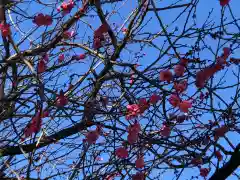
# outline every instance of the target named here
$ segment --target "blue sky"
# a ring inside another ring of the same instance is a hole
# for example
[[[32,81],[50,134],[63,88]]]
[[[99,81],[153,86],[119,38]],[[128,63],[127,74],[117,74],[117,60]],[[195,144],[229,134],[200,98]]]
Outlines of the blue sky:
[[[51,76],[51,81],[46,81],[47,87],[59,93],[60,87],[64,84],[69,84],[70,79],[69,77],[71,73],[84,74],[95,59],[89,56],[88,56],[84,62],[74,62],[66,68],[66,67],[60,71],[64,71],[58,79],[56,76],[59,71],[53,74],[49,73],[45,75],[45,80]],[[195,28],[202,28],[202,26],[208,17],[210,11],[212,11],[210,18],[210,20],[215,22],[215,25],[220,25],[221,13],[222,9],[218,0],[203,0],[198,3],[196,10]],[[98,17],[85,17],[71,30],[77,30],[76,42],[80,43],[84,43],[88,40],[88,36],[92,36],[93,32],[100,24]],[[164,24],[170,24],[167,30],[171,32],[178,28],[178,32],[181,32],[184,23],[187,17],[186,13],[173,23],[171,23],[184,8],[180,8],[178,9],[166,10],[158,12]],[[112,11],[113,9],[120,12],[110,17],[109,21],[113,28],[113,23],[114,23],[120,26],[136,6],[136,1],[128,1],[121,7],[120,5],[114,6],[103,6],[104,10]],[[46,8],[35,3],[26,3],[21,6],[24,8],[23,14],[31,16],[41,12],[47,14],[56,13],[56,6],[53,12],[51,8]],[[139,52],[147,54],[137,62],[142,65],[138,70],[142,70],[153,62],[159,56],[159,52],[154,48],[148,47]],[[153,17],[144,28],[143,32],[158,32],[162,30],[153,12],[152,12],[147,15],[146,19],[148,20]],[[124,50],[120,56],[123,60],[135,62],[134,57],[130,52],[135,52],[139,51],[139,45],[132,44],[127,46],[128,50]],[[237,71],[239,67],[231,66],[227,70],[223,70],[217,75],[216,79],[226,72],[226,80],[225,85],[228,85],[237,82],[233,75],[232,71]],[[51,30],[55,25],[59,25],[61,22],[56,23],[56,19],[53,25],[47,28],[41,27],[30,36],[31,39],[38,39],[36,44],[40,42],[42,38],[39,38],[43,32]],[[54,131],[49,128],[56,129],[72,124],[71,121],[58,122],[55,124],[48,119],[45,120],[50,134]],[[26,21],[18,23],[24,35],[27,34],[36,28],[30,20]],[[199,175],[199,171],[196,167],[189,169],[185,169],[179,180],[186,180],[191,178],[191,176]],[[217,52],[217,40],[213,40],[209,35],[203,40],[206,44],[213,52]],[[215,58],[215,53],[213,53],[208,50],[205,50],[199,53],[200,60],[206,59],[214,62]],[[240,2],[237,0],[231,0],[230,5],[232,11],[235,17],[238,18],[240,14],[239,10]],[[186,53],[190,46],[195,44],[195,40],[184,39],[177,42],[189,46],[186,48],[178,48],[179,53]],[[231,93],[233,93],[235,89],[230,90],[222,90],[217,93],[226,101],[231,102]],[[240,141],[239,135],[233,132],[228,132],[227,136],[235,146]],[[84,53],[84,50],[77,48],[73,51],[64,53],[66,57],[66,62],[74,53],[79,54]],[[174,180],[173,171],[168,171],[162,174],[161,179],[166,180]],[[156,7],[165,7],[176,1],[172,0],[167,1],[165,0],[156,2]],[[155,44],[161,47],[166,39],[163,36],[154,40]],[[224,9],[226,21],[232,21],[228,6]],[[212,118],[212,114],[206,113],[202,118],[202,123],[205,123]],[[190,96],[195,93],[196,89],[195,85],[188,88],[187,94]],[[157,65],[161,65],[169,61],[169,56],[164,56]],[[21,50],[25,50],[29,48],[29,41],[26,40],[21,46]],[[48,66],[53,65],[57,60],[57,55],[55,56],[51,56]],[[73,152],[67,161],[69,164],[73,161],[70,159],[79,154],[80,150]],[[227,31],[238,32],[237,26],[229,26]],[[231,149],[227,143],[221,138],[221,144],[229,149]],[[12,36],[19,42],[21,35],[18,33]],[[106,152],[101,155],[104,160],[103,162],[109,158]],[[159,171],[154,170],[150,177],[153,177],[157,175]],[[237,48],[232,56],[238,57],[239,51]],[[150,155],[145,157],[145,161],[154,158]],[[98,72],[102,70],[103,66],[101,65],[95,70]],[[144,127],[148,120],[143,118],[142,123]],[[178,4],[188,3],[190,1],[185,1],[181,0]],[[75,94],[80,97],[85,96],[80,92]],[[56,48],[51,54],[58,52],[60,48]],[[73,117],[73,120],[77,122],[80,117]],[[228,180],[235,180],[237,177],[229,177]],[[84,81],[83,86],[87,85],[90,81]],[[68,14],[62,21],[66,21],[69,17]],[[77,139],[80,143],[84,135]],[[190,26],[194,22],[190,20],[188,25]],[[77,80],[78,77],[74,77],[73,82]],[[85,22],[89,23],[91,27],[87,26]],[[177,62],[177,60],[173,58],[172,62]],[[146,92],[138,94],[144,96]],[[217,55],[221,55],[221,51],[219,51]],[[215,100],[216,106],[219,100]],[[16,21],[14,14],[12,18]],[[228,43],[223,46],[230,46]],[[76,7],[72,12],[76,12]],[[51,166],[47,168],[51,171]],[[164,49],[167,47],[168,43],[164,47]],[[101,137],[99,141],[104,140]],[[211,171],[209,177],[214,171]],[[169,52],[174,53],[171,49]],[[193,82],[192,78],[189,82]],[[120,34],[121,38],[124,35]],[[21,120],[26,122],[26,119]],[[63,153],[66,150],[62,149]],[[122,120],[126,122],[123,117]],[[132,173],[137,172],[133,170]],[[49,94],[46,95],[50,98]],[[94,14],[92,11],[90,14]],[[224,42],[220,42],[222,45]],[[44,172],[42,174],[44,177]]]

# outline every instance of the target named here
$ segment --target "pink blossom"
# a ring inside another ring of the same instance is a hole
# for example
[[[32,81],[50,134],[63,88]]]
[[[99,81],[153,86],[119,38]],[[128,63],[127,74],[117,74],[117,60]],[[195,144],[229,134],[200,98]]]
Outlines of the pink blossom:
[[[179,104],[179,107],[180,111],[187,113],[188,113],[188,109],[192,107],[192,103],[189,101],[185,101],[187,100],[183,101]]]
[[[179,104],[181,100],[177,95],[173,94],[172,94],[169,99],[169,102],[172,106],[177,107]]]
[[[57,95],[57,99],[56,104],[57,107],[64,107],[66,104],[67,106],[68,100],[66,96],[65,97],[63,90],[61,90],[59,95]]]
[[[177,92],[180,93],[181,93],[186,90],[187,86],[187,81],[183,81],[179,83],[174,83],[174,87]]]
[[[0,25],[0,29],[3,37],[6,37],[10,35],[11,34],[10,25],[5,23],[1,23]]]
[[[169,136],[171,132],[171,128],[169,126],[163,125],[163,126],[160,131],[160,134],[163,136],[168,137]]]
[[[183,76],[185,69],[186,68],[182,65],[176,65],[174,69],[175,75],[179,76]]]
[[[63,62],[65,57],[64,54],[60,54],[58,57],[58,59],[59,63]]]
[[[160,99],[161,101],[161,97],[159,95],[155,94],[154,94],[150,97],[149,102],[151,104],[156,104]]]
[[[46,68],[46,64],[44,60],[41,59],[38,63],[37,67],[37,71],[38,73],[42,73],[45,72]]]
[[[163,70],[165,71],[161,71],[160,74],[160,81],[167,81],[169,84],[172,79],[172,72],[169,70]]]
[[[116,154],[118,158],[124,159],[128,157],[128,150],[127,152],[126,148],[122,147],[118,147],[120,148],[116,149]]]
[[[140,108],[138,104],[134,104],[130,105],[127,105],[127,112],[126,119],[129,120],[135,117],[136,117],[141,113]]]
[[[140,169],[144,167],[144,158],[142,156],[138,158],[135,163],[136,167],[137,168],[139,168]]]

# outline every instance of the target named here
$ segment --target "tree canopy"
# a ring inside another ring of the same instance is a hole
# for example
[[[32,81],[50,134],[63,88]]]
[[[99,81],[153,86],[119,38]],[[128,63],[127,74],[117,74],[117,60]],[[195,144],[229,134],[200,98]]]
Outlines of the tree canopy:
[[[211,1],[189,0],[62,0],[0,0],[0,29],[1,33],[0,48],[0,161],[0,179],[23,180],[80,179],[95,180],[131,179],[135,180],[154,179],[203,179],[218,180],[230,178],[239,179],[240,175],[237,169],[240,164],[239,108],[240,74],[239,33],[240,29],[238,8],[240,4],[235,0],[215,0]]]

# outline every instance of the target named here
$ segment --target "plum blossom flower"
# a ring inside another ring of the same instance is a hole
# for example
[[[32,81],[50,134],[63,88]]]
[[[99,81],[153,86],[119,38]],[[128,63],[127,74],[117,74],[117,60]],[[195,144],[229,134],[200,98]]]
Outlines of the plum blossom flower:
[[[149,100],[150,105],[151,104],[156,104],[160,99],[161,101],[161,97],[158,95],[154,93],[155,94],[152,94]]]
[[[140,130],[141,132],[141,127],[139,123],[137,122],[135,122],[132,126],[131,124],[129,128],[128,129],[128,133],[129,133],[127,138],[129,143],[129,144],[133,144],[134,143],[138,140],[139,134]]]
[[[131,105],[127,105],[127,112],[126,119],[129,120],[136,117],[141,113],[140,106],[137,104],[133,104]]]
[[[229,4],[230,0],[220,0],[220,4],[221,6],[225,6]]]
[[[144,167],[144,160],[143,156],[142,156],[138,157],[138,158],[135,162],[136,168],[139,168],[140,169]]]
[[[63,2],[60,7],[57,8],[58,11],[61,11],[62,9],[62,14],[65,15],[70,13],[74,6],[74,4],[73,0],[69,0],[68,2]]]
[[[206,82],[210,77],[214,75],[214,73],[215,73],[221,69],[221,65],[220,67],[218,64],[210,67],[208,67],[206,68],[198,72],[197,72],[196,76],[196,80],[195,85],[199,88],[203,88]]]
[[[38,63],[37,67],[37,71],[38,73],[42,73],[46,71],[46,64],[44,60],[42,58]]]
[[[42,123],[42,121],[41,117],[40,112],[37,112],[37,113],[32,119],[30,123],[31,124],[28,124],[24,131],[24,133],[25,137],[29,137],[30,136],[34,133],[36,133],[40,131]]]
[[[171,81],[173,76],[172,77],[172,72],[169,70],[165,70],[160,72],[160,78],[159,76],[161,82],[162,81],[167,81],[169,84],[170,82]]]
[[[86,136],[86,142],[89,142],[87,143],[92,144],[96,143],[96,142],[100,135],[101,129],[99,126],[96,128],[96,130],[88,132]]]
[[[180,97],[174,94],[172,94],[169,99],[168,99],[170,104],[175,107],[177,107],[179,104],[181,100],[182,99],[178,98]]]
[[[184,66],[179,64],[178,66],[177,64],[174,68],[175,75],[179,76],[183,76],[185,69],[185,67]]]
[[[142,113],[149,108],[150,105],[145,98],[141,98],[140,100],[139,98],[139,104],[138,104],[140,108],[140,113]]]
[[[33,23],[34,23],[38,26],[47,26],[51,25],[53,21],[51,16],[42,14],[41,12],[39,15],[38,13],[38,15],[34,17]]]
[[[81,60],[86,58],[86,55],[85,54],[81,54],[79,55],[77,60]]]
[[[144,173],[140,172],[136,173],[136,174],[132,176],[132,180],[145,180],[145,176]]]
[[[1,23],[0,25],[0,29],[3,37],[6,37],[10,35],[11,34],[10,25],[5,23]]]
[[[221,126],[220,128],[216,128],[214,131],[214,138],[217,139],[220,137],[223,137],[229,130],[230,129],[226,126]]]
[[[116,149],[116,156],[121,159],[124,159],[128,157],[128,153],[127,149],[123,147],[118,147],[120,148]]]
[[[171,128],[169,126],[165,125],[164,124],[160,131],[160,134],[165,137],[168,137],[171,133]]]
[[[65,58],[64,54],[60,54],[58,57],[58,59],[59,63],[63,62]]]
[[[205,177],[207,177],[209,173],[209,169],[205,168],[201,168],[200,171],[200,176]]]
[[[65,40],[71,39],[74,35],[75,32],[73,31],[65,31],[62,36]]]
[[[61,90],[59,94],[58,96],[57,94],[57,98],[56,105],[58,107],[64,107],[66,104],[67,106],[68,100],[66,96],[65,97],[63,90]]]
[[[180,61],[180,65],[185,66],[187,66],[188,62],[188,59],[186,58],[182,58]]]
[[[177,92],[180,93],[181,93],[186,90],[187,86],[187,81],[182,81],[179,83],[174,83],[174,87]]]
[[[192,102],[184,100],[185,101],[182,101],[179,105],[180,112],[181,111],[185,113],[188,113],[188,109],[192,107]]]

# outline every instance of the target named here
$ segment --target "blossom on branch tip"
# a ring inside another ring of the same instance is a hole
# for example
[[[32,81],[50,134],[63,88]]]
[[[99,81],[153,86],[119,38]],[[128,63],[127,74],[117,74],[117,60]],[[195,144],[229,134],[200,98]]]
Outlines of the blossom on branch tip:
[[[179,64],[186,67],[188,63],[189,60],[186,58],[181,58],[180,63]]]
[[[24,131],[24,133],[25,137],[29,137],[30,136],[34,133],[36,133],[40,131],[42,123],[42,121],[41,117],[40,112],[37,112],[37,113],[32,119],[30,123],[31,124],[28,124]]]
[[[65,57],[64,54],[60,54],[58,57],[58,59],[59,63],[63,62]]]
[[[185,91],[187,87],[187,81],[181,81],[180,83],[176,83],[175,81],[174,86],[175,90],[179,93],[181,93]]]
[[[140,113],[144,113],[144,111],[148,109],[150,106],[150,105],[145,98],[141,98],[140,100],[139,98],[139,103],[138,104],[140,108]]]
[[[34,18],[33,23],[34,23],[38,26],[47,26],[51,25],[53,21],[51,16],[47,15],[44,15],[41,13],[36,16],[34,16]]]
[[[140,130],[141,132],[141,127],[139,123],[137,122],[135,122],[132,126],[131,124],[129,128],[128,129],[128,134],[129,132],[127,139],[129,143],[129,144],[133,144],[134,143],[138,140],[139,134]]]
[[[205,177],[207,177],[209,173],[209,169],[205,168],[201,168],[200,171],[200,176]]]
[[[144,160],[143,156],[142,156],[138,157],[139,158],[135,161],[135,165],[137,169],[138,167],[140,169],[144,167]]]
[[[136,173],[136,174],[132,176],[132,180],[145,180],[145,174],[141,172],[140,172]]]
[[[180,97],[174,94],[172,94],[169,99],[168,99],[170,104],[175,107],[177,107],[179,104],[181,100],[182,99],[178,98]]]
[[[10,25],[5,23],[1,23],[0,25],[0,29],[3,37],[6,37],[10,35],[11,34]]]
[[[167,81],[169,84],[170,82],[171,81],[173,76],[172,77],[172,72],[169,70],[165,70],[160,72],[160,78],[159,76],[160,81]]]
[[[131,105],[127,105],[127,112],[126,119],[129,120],[136,117],[141,113],[140,106],[137,104],[133,104]]]
[[[75,32],[73,31],[65,31],[62,36],[64,36],[62,37],[66,40],[71,39],[74,35]]]
[[[165,137],[168,137],[171,133],[171,128],[169,126],[165,125],[164,124],[160,131],[160,134]]]
[[[66,104],[67,106],[68,100],[66,96],[65,97],[63,90],[61,90],[59,94],[58,96],[57,94],[57,98],[56,105],[58,107],[64,107]]]
[[[67,3],[65,2],[62,3],[60,7],[57,8],[58,11],[61,11],[62,9],[62,14],[65,15],[70,13],[74,6],[74,4],[73,0],[69,0]]]
[[[116,156],[121,159],[124,159],[128,157],[128,153],[127,149],[123,147],[120,147],[116,149]]]
[[[156,104],[160,99],[161,101],[161,97],[160,96],[156,94],[152,94],[149,100],[150,105],[151,104]]]
[[[188,113],[188,109],[192,107],[192,102],[184,100],[185,101],[182,101],[179,105],[180,112],[181,111],[185,113]]]
[[[180,65],[177,65],[174,67],[174,71],[176,76],[183,76],[185,69],[185,67],[184,66],[179,64]]]
[[[86,142],[90,143],[88,144],[92,144],[96,143],[96,142],[100,135],[101,129],[100,127],[97,127],[96,130],[88,132],[86,136]]]
[[[46,71],[46,64],[44,60],[42,58],[38,63],[37,67],[37,71],[38,73],[42,73]]]
[[[216,128],[214,131],[214,137],[216,141],[219,137],[223,137],[229,130],[230,129],[226,126],[221,126],[220,128]]]
[[[220,0],[220,4],[221,6],[225,6],[229,4],[230,0]]]
[[[86,55],[85,54],[81,54],[79,55],[75,55],[74,54],[73,59],[78,60],[82,60],[86,58]]]

